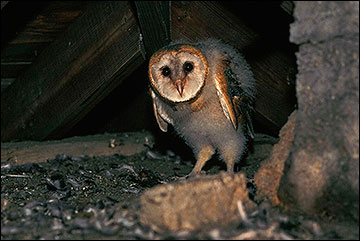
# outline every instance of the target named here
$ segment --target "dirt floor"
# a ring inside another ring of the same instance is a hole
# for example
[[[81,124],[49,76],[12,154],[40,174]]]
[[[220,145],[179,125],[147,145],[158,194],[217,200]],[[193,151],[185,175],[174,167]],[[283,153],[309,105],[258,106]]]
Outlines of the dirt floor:
[[[256,139],[245,160],[235,168],[246,173],[249,196],[257,205],[257,209],[253,212],[247,214],[247,220],[239,220],[223,228],[202,229],[195,232],[156,232],[141,224],[138,217],[140,208],[139,197],[146,190],[154,186],[177,181],[192,170],[194,160],[187,155],[182,156],[175,151],[148,145],[143,151],[129,156],[118,154],[114,154],[110,156],[70,156],[60,153],[43,162],[18,164],[11,160],[1,162],[1,239],[359,239],[359,225],[353,223],[325,222],[294,213],[288,213],[276,207],[272,207],[266,203],[259,203],[256,199],[256,186],[253,181],[254,175],[261,162],[269,156],[273,145],[278,141],[274,138],[263,135],[256,135]],[[213,176],[226,167],[215,156],[205,167],[206,174]]]

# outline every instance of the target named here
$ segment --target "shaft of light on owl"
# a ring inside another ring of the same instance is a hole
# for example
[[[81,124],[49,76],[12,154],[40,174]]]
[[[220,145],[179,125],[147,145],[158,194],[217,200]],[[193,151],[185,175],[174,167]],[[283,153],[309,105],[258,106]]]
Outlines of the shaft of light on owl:
[[[251,116],[255,94],[255,81],[249,66],[241,54],[234,48],[218,40],[210,39],[205,41],[193,43],[173,43],[157,51],[150,59],[148,72],[150,81],[150,93],[153,101],[154,115],[161,130],[167,132],[169,123],[192,149],[197,160],[195,166],[190,174],[192,176],[199,174],[204,165],[213,155],[217,151],[225,162],[229,173],[233,172],[235,162],[241,158],[246,148],[247,140],[254,137]]]

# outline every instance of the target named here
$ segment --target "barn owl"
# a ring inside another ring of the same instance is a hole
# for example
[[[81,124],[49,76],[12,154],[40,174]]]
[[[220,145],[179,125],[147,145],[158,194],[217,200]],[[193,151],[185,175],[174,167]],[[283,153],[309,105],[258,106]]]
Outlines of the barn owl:
[[[228,173],[233,173],[235,162],[240,159],[246,148],[247,139],[255,137],[251,120],[252,106],[255,96],[255,81],[249,66],[243,57],[236,49],[218,40],[209,39],[201,42],[191,43],[173,43],[157,51],[150,59],[148,71],[150,83],[150,94],[152,99],[155,118],[161,130],[167,133],[168,125],[172,125],[176,131],[192,149],[197,161],[189,176],[195,176],[199,174],[207,161],[217,152],[222,160],[225,161]]]

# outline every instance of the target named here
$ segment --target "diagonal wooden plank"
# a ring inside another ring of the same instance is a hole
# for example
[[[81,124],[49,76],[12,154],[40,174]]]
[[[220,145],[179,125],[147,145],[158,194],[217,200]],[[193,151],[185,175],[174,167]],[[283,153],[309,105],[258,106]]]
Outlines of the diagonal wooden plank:
[[[78,121],[124,79],[145,61],[141,48],[140,31],[129,3],[120,1],[108,2],[91,2],[82,15],[55,41],[45,49],[29,69],[2,93],[1,100],[1,135],[2,141],[17,140],[42,140],[49,137],[55,138],[59,136],[60,130],[64,132],[70,128]]]
[[[135,4],[138,18],[146,52],[146,56],[149,58],[152,54],[160,48],[166,45],[171,42],[170,21],[170,1],[135,1]]]

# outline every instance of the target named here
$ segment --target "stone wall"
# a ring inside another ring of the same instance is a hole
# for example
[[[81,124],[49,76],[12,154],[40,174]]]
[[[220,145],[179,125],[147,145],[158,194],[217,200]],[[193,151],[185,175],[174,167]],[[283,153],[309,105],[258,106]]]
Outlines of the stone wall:
[[[316,1],[306,2],[295,2],[294,16],[295,22],[290,27],[290,41],[299,45],[299,51],[297,55],[298,70],[296,88],[298,103],[294,139],[290,155],[285,163],[285,167],[278,194],[281,201],[308,213],[340,218],[344,217],[359,220],[359,2],[320,2]]]

